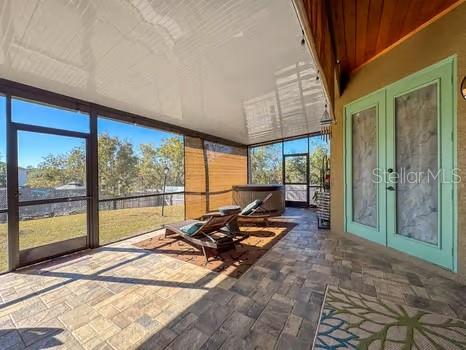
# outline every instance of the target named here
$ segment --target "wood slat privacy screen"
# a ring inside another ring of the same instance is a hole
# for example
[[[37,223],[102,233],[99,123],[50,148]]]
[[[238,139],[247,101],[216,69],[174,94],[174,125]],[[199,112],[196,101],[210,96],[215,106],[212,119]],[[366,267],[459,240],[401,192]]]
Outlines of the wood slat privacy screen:
[[[232,185],[247,184],[247,148],[228,146],[203,140],[199,138],[189,137],[185,137],[185,192],[186,218],[196,218],[209,211],[216,210],[218,207],[232,204]]]

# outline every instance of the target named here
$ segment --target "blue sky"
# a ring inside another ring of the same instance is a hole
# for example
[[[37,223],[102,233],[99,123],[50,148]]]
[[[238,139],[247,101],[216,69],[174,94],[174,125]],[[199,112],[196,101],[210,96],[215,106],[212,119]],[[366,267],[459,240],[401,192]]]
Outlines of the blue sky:
[[[12,115],[15,122],[58,128],[65,128],[70,131],[89,132],[89,119],[87,115],[72,111],[65,110],[19,100],[12,100]],[[18,157],[19,165],[23,167],[35,166],[42,161],[43,157],[49,154],[63,154],[82,144],[82,140],[60,136],[54,136],[25,132],[21,132],[18,136],[19,150]],[[98,124],[98,133],[107,133],[112,136],[117,136],[132,143],[137,151],[141,143],[151,143],[155,146],[160,145],[163,140],[175,134],[111,120],[99,117]],[[3,162],[6,156],[5,98],[0,96],[0,152]],[[307,138],[303,138],[284,142],[285,154],[302,153],[307,153]],[[319,146],[328,147],[327,143],[320,137],[309,137],[309,144],[310,152],[314,148]]]
[[[307,153],[308,151],[308,138],[301,138],[284,142],[284,154]],[[327,144],[319,135],[315,137],[309,137],[309,152],[312,153],[315,148],[320,146],[325,148],[329,148]]]
[[[19,100],[12,100],[12,117],[14,122],[57,128],[65,128],[69,130],[89,133],[89,116],[73,111],[65,110]],[[60,136],[55,136],[25,132],[21,132],[18,136],[18,162],[21,167],[35,166],[42,161],[43,157],[49,154],[63,154],[82,144],[82,140]],[[107,133],[112,136],[117,136],[130,142],[134,145],[136,152],[141,143],[151,143],[156,146],[160,145],[163,140],[174,135],[174,134],[166,132],[142,127],[131,124],[123,123],[99,117],[98,126],[99,133]],[[0,137],[1,135],[0,152],[4,160],[6,151],[6,140],[4,140],[5,130],[5,100],[2,96],[0,99]]]

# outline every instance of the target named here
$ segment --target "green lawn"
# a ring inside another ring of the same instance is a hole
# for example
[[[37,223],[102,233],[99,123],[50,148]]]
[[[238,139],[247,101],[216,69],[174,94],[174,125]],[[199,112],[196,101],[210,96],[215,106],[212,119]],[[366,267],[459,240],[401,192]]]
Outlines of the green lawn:
[[[100,211],[99,220],[100,244],[105,244],[159,228],[163,224],[183,220],[184,216],[184,209],[183,204],[165,207],[164,217],[161,216],[161,207],[136,208],[104,211]],[[37,219],[24,221],[20,222],[20,248],[23,249],[60,241],[71,238],[82,236],[86,231],[86,214],[76,214],[72,215]],[[6,250],[7,230],[7,224],[0,224],[0,272],[6,270],[7,262]]]

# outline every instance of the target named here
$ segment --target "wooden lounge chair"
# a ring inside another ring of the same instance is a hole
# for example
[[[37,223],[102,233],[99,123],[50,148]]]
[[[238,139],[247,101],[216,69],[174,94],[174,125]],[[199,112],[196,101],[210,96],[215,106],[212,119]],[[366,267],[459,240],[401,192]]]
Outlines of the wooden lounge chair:
[[[165,231],[165,236],[174,235],[178,235],[183,239],[195,246],[200,247],[205,258],[205,263],[208,263],[207,249],[217,252],[233,249],[237,240],[226,230],[224,230],[225,225],[236,218],[238,214],[230,214],[232,215],[216,216],[211,216],[206,221],[194,220],[188,220],[172,224],[164,225]]]
[[[277,214],[266,210],[263,205],[272,198],[272,193],[269,193],[265,198],[261,200],[257,199],[249,204],[244,208],[240,212],[237,217],[240,221],[244,222],[259,221],[263,221],[264,225],[268,227],[268,219],[272,217],[277,216]],[[217,211],[205,214],[201,219],[207,219],[212,216],[221,217],[223,214]]]
[[[245,222],[256,221],[263,221],[264,225],[268,227],[268,220],[273,217],[278,215],[269,211],[264,208],[264,204],[271,199],[273,193],[269,193],[263,200],[256,200],[248,205],[242,211],[238,216],[238,220]]]

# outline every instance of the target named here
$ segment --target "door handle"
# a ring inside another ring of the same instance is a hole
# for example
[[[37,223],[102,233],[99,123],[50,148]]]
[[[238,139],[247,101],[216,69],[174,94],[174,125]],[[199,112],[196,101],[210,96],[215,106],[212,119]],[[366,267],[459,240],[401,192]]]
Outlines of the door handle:
[[[388,186],[386,189],[390,191],[395,191],[395,187],[393,186]]]

